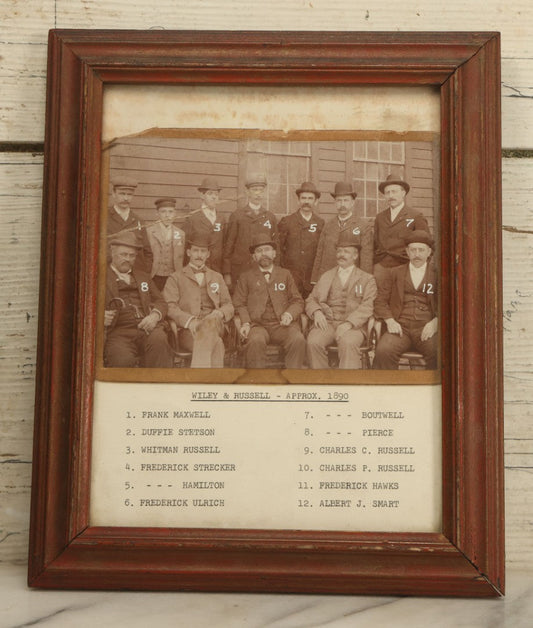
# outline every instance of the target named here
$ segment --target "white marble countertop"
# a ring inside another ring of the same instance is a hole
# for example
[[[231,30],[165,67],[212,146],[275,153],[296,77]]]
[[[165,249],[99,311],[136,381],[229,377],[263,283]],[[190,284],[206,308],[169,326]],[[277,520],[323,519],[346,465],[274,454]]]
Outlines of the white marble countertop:
[[[2,564],[0,568],[0,628],[18,628],[37,625],[72,628],[143,627],[164,628],[168,626],[183,628],[297,628],[326,627],[388,628],[392,627],[427,628],[463,627],[468,628],[530,628],[533,624],[533,572],[508,572],[507,594],[505,598],[482,600],[442,598],[413,598],[356,596],[176,593],[65,591],[34,590],[26,588],[26,567]]]

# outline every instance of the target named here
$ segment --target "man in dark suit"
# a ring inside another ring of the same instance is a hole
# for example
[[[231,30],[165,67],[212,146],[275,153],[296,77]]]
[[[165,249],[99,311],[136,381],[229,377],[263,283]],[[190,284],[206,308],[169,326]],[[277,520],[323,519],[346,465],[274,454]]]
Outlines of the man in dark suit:
[[[356,237],[361,247],[358,262],[360,268],[367,273],[372,273],[372,253],[373,249],[371,224],[368,220],[355,214],[355,200],[358,194],[353,190],[351,182],[337,182],[332,195],[335,200],[337,215],[326,222],[320,236],[311,278],[311,283],[315,284],[323,273],[337,265],[336,254],[336,244],[341,234],[347,232]]]
[[[106,336],[104,348],[104,362],[106,366],[128,368],[138,366],[152,368],[172,368],[172,354],[162,322],[167,313],[167,306],[160,293],[149,274],[136,269],[134,265],[140,246],[133,232],[118,233],[111,241],[110,246],[111,261],[107,268],[104,321]]]
[[[236,210],[229,216],[224,247],[224,277],[228,286],[233,289],[237,280],[242,272],[250,268],[252,264],[249,249],[255,237],[261,235],[272,241],[277,245],[278,241],[277,220],[274,213],[266,210],[263,204],[263,200],[267,187],[266,177],[262,174],[251,174],[246,180],[247,204],[243,207]]]
[[[306,314],[315,322],[307,337],[307,352],[310,369],[327,369],[328,365],[327,347],[335,342],[338,348],[339,360],[339,367],[345,369],[360,369],[362,365],[360,348],[366,338],[366,327],[369,319],[373,312],[373,306],[377,291],[374,277],[356,266],[360,248],[360,238],[349,232],[344,232],[339,237],[336,248],[337,265],[323,274],[318,281],[306,302]]]
[[[311,276],[319,239],[325,221],[314,212],[321,195],[312,182],[304,182],[296,191],[299,207],[297,211],[281,219],[278,226],[280,249],[281,266],[291,271],[299,291],[304,299],[308,296],[312,289]]]
[[[377,214],[374,225],[374,266],[373,273],[379,286],[389,269],[407,263],[409,260],[406,252],[404,240],[409,233],[415,230],[422,230],[429,233],[429,227],[426,219],[421,212],[414,210],[407,206],[405,199],[410,189],[409,184],[396,174],[390,174],[385,181],[380,182],[378,188],[387,200],[388,208]]]
[[[135,234],[137,242],[140,246],[135,262],[135,268],[139,269],[145,272],[150,273],[152,269],[153,256],[145,228],[141,221],[131,209],[130,207],[132,199],[137,187],[137,182],[129,176],[117,175],[112,179],[112,199],[113,205],[108,212],[107,223],[108,244],[115,233],[131,231]]]
[[[184,223],[183,228],[186,234],[187,241],[207,240],[209,244],[209,258],[207,263],[210,268],[218,273],[223,273],[223,243],[225,232],[225,220],[217,210],[221,188],[216,179],[212,177],[205,177],[198,189],[202,199],[202,206],[187,217]]]
[[[276,243],[264,236],[259,235],[255,237],[250,249],[255,265],[241,275],[237,283],[233,298],[235,309],[241,320],[240,335],[245,342],[245,360],[247,368],[266,368],[266,350],[269,343],[283,346],[285,354],[285,363],[287,368],[302,368],[305,356],[306,344],[299,325],[299,320],[304,308],[304,303],[290,271],[273,264],[276,254]]]
[[[409,233],[405,239],[406,253],[410,263],[392,268],[385,276],[383,283],[378,288],[378,294],[375,304],[375,316],[383,319],[387,327],[387,332],[383,334],[378,343],[373,364],[374,369],[397,369],[401,354],[409,350],[414,350],[423,354],[428,369],[437,369],[438,339],[438,319],[437,274],[435,268],[429,262],[434,244],[432,238],[426,231],[416,230]]]
[[[224,323],[232,319],[234,310],[228,290],[221,274],[206,266],[210,254],[209,237],[202,239],[198,235],[195,240],[190,240],[187,246],[188,265],[170,276],[165,286],[164,297],[168,304],[168,316],[175,321],[180,328],[179,341],[181,347],[192,353],[191,368],[222,368],[224,364],[224,346],[222,338],[224,333]]]

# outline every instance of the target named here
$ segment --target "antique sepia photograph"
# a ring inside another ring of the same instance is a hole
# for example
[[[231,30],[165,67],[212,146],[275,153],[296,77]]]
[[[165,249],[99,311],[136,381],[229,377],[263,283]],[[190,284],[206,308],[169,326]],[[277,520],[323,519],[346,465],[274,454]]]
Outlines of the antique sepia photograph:
[[[375,139],[306,139],[282,139],[232,138],[230,133],[195,138],[149,133],[116,139],[107,146],[108,184],[106,207],[106,255],[103,364],[111,368],[183,368],[436,370],[438,357],[438,272],[435,252],[438,239],[438,153],[436,140],[400,140],[400,134],[378,133]]]

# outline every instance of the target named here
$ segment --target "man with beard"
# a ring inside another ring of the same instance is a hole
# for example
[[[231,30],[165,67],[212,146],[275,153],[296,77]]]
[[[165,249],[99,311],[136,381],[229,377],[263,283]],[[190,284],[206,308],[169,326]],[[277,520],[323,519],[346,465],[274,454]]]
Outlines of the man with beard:
[[[252,264],[250,257],[249,248],[257,235],[261,235],[277,244],[278,240],[277,219],[273,213],[266,210],[263,204],[267,183],[265,175],[261,174],[253,174],[248,176],[246,183],[247,203],[244,207],[236,209],[230,216],[228,221],[224,249],[224,278],[228,286],[233,289],[237,280],[242,272],[250,268]]]
[[[375,316],[384,320],[387,330],[378,341],[373,365],[374,369],[397,369],[401,354],[412,349],[423,355],[428,369],[437,369],[438,337],[437,272],[429,262],[434,243],[430,235],[424,230],[416,230],[409,233],[404,240],[409,263],[392,268],[385,276],[375,303]]]
[[[373,254],[372,229],[369,221],[354,214],[356,194],[350,182],[337,182],[332,196],[335,200],[337,215],[326,222],[320,237],[317,250],[311,278],[311,283],[315,284],[324,272],[336,266],[336,244],[341,234],[347,232],[356,237],[360,245],[360,252],[358,262],[359,268],[368,273],[372,273],[372,258]]]
[[[249,251],[253,255],[254,264],[252,268],[242,274],[237,283],[233,298],[235,309],[241,320],[240,336],[246,342],[244,349],[246,368],[266,368],[266,350],[268,344],[282,345],[284,349],[286,368],[302,368],[305,356],[306,343],[299,326],[299,318],[304,308],[304,302],[297,288],[291,273],[286,269],[273,265],[276,254],[276,243],[265,236],[260,235],[255,237]]]
[[[128,368],[138,366],[152,368],[172,368],[172,354],[162,322],[167,313],[167,305],[149,274],[136,269],[134,265],[140,246],[133,231],[115,235],[111,241],[110,248],[111,261],[107,269],[104,320],[106,335],[104,350],[104,362],[106,366]]]
[[[195,241],[199,239],[203,241],[208,240],[210,252],[208,262],[210,268],[219,273],[223,273],[223,242],[225,231],[225,223],[224,219],[217,210],[221,188],[216,179],[212,177],[205,177],[198,188],[202,201],[202,206],[186,218],[184,225],[187,241],[191,240]]]
[[[228,290],[221,274],[206,266],[210,253],[210,238],[197,236],[195,240],[189,240],[186,253],[189,260],[189,264],[169,277],[164,290],[164,295],[169,307],[168,316],[176,322],[179,327],[179,343],[181,348],[192,353],[191,368],[222,368],[224,364],[224,346],[222,338],[224,334],[224,323],[232,319],[234,310]]]
[[[108,214],[107,221],[107,225],[108,243],[114,234],[129,231],[133,232],[140,247],[135,262],[135,267],[146,272],[150,273],[152,269],[153,255],[148,239],[146,231],[141,221],[131,209],[130,205],[138,183],[130,177],[121,175],[116,175],[112,181],[112,197],[113,205]]]
[[[314,213],[321,195],[312,182],[304,182],[296,191],[299,207],[297,211],[292,214],[281,219],[278,226],[281,260],[281,266],[291,271],[299,291],[305,300],[312,288],[311,281],[311,275],[319,239],[325,221]]]
[[[409,261],[404,242],[409,233],[415,230],[422,230],[429,233],[429,227],[426,219],[421,212],[414,210],[407,206],[405,199],[410,189],[409,184],[396,174],[390,174],[385,181],[380,182],[379,189],[386,199],[389,208],[377,214],[374,225],[374,266],[373,273],[379,286],[389,269],[404,264]]]
[[[339,367],[343,369],[360,369],[362,364],[360,349],[366,338],[366,328],[368,320],[373,312],[373,306],[377,291],[374,277],[357,267],[357,261],[361,245],[359,237],[346,230],[339,237],[336,247],[336,256],[337,266],[323,273],[306,302],[306,312],[314,324],[308,335],[307,342],[307,352],[310,369],[328,369],[327,347],[335,342],[338,348]]]

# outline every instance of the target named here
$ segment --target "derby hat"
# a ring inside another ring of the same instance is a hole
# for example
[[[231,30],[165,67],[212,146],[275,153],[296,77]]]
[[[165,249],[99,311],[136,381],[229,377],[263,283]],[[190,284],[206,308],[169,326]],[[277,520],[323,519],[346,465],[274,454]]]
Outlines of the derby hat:
[[[351,195],[354,199],[357,197],[357,193],[353,190],[352,185],[350,182],[341,181],[343,182],[336,182],[334,192],[330,194],[334,199],[338,196],[342,196]]]
[[[118,232],[112,236],[112,238],[110,241],[110,245],[119,245],[126,246],[137,249],[141,249],[142,245],[138,241],[136,236],[134,232],[130,231],[121,231],[123,232]]]
[[[390,185],[397,185],[402,186],[406,193],[408,193],[410,189],[410,185],[406,182],[397,174],[392,173],[387,176],[386,180],[379,183],[378,187],[380,192],[383,194],[386,187]]]
[[[266,176],[262,173],[251,173],[246,177],[245,187],[248,188],[254,186],[266,186],[267,184]]]
[[[164,197],[164,198],[157,199],[154,204],[158,210],[164,207],[170,207],[175,209],[176,207],[176,200],[173,198],[168,197]]]
[[[113,188],[127,188],[135,190],[138,184],[136,180],[128,176],[124,175],[116,175],[112,180],[112,184]]]
[[[194,246],[201,248],[207,248],[207,249],[211,248],[212,243],[211,242],[209,236],[198,233],[193,233],[191,237],[187,242],[186,248],[188,249],[189,247]]]
[[[340,233],[339,237],[336,243],[336,247],[354,247],[360,250],[361,248],[361,239],[359,235],[355,235],[351,230],[347,229]]]
[[[202,181],[200,186],[197,188],[199,192],[203,193],[209,190],[215,190],[219,191],[222,189],[217,180],[213,177],[205,177]]]
[[[311,182],[306,181],[302,183],[295,193],[298,195],[302,193],[312,193],[315,195],[316,199],[319,199],[321,195],[320,191],[316,189],[315,185]]]
[[[430,234],[426,231],[422,230],[412,230],[408,235],[404,237],[404,242],[407,247],[409,244],[418,243],[422,243],[427,245],[434,250],[434,240]]]
[[[249,248],[250,253],[253,254],[255,251],[255,249],[261,246],[268,245],[272,246],[275,249],[277,249],[277,244],[270,238],[270,233],[265,231],[265,233],[260,233],[255,235],[252,239],[252,243]]]

